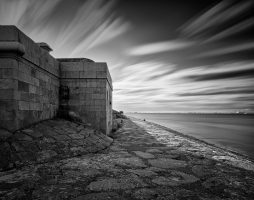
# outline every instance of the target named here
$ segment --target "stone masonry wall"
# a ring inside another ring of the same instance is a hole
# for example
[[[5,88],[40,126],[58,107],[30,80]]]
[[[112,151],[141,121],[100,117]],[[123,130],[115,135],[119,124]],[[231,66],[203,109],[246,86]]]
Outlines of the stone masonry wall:
[[[61,109],[67,112],[72,112],[81,119],[85,123],[89,123],[95,128],[99,130],[105,134],[107,134],[111,131],[112,123],[111,115],[112,109],[110,105],[109,107],[109,102],[112,102],[112,81],[109,73],[108,68],[106,63],[96,63],[90,60],[84,59],[59,59],[60,62],[61,76],[60,84],[63,86],[67,86],[70,90],[70,96],[69,101],[65,101],[61,102],[60,109]]]
[[[14,131],[29,125],[55,116],[59,103],[59,62],[50,55],[48,51],[42,48],[14,26],[0,26],[0,120],[0,127],[1,127],[10,131]]]
[[[80,58],[56,59],[49,54],[51,48],[45,43],[36,43],[27,36],[15,26],[0,26],[0,128],[13,132],[40,121],[52,118],[58,113],[59,109],[65,111],[69,114],[76,115],[81,118],[83,123],[89,123],[95,128],[106,134],[110,133],[112,126],[112,82],[108,68],[106,63],[96,63],[90,59]],[[68,101],[62,101],[59,97],[60,84],[68,87],[70,92]]]

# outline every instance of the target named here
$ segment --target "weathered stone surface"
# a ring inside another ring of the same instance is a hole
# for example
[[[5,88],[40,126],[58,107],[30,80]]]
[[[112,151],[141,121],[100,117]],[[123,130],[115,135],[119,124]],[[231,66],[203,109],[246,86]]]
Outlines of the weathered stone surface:
[[[134,151],[134,153],[141,157],[147,159],[151,159],[156,157],[152,154],[148,153],[147,153],[140,151]]]
[[[174,137],[173,141],[181,141],[181,151],[190,147],[195,142],[177,137],[154,125],[141,121],[138,126],[127,119],[114,137],[114,141],[111,147],[101,151],[102,145],[95,142],[105,141],[106,136],[97,132],[90,128],[82,130],[93,143],[85,139],[73,139],[70,133],[64,132],[60,134],[50,127],[45,129],[46,135],[41,138],[32,137],[32,141],[23,140],[17,141],[11,141],[6,143],[7,152],[5,157],[0,157],[0,164],[6,166],[0,174],[1,198],[6,199],[90,199],[113,199],[117,200],[126,199],[168,200],[189,199],[253,199],[254,189],[253,171],[235,167],[229,163],[239,158],[233,154],[213,147],[202,145],[201,150],[190,153],[177,152],[171,153],[173,149],[164,143],[171,143],[170,137]],[[212,155],[222,156],[227,154],[231,158],[218,161],[211,159]],[[154,156],[154,160],[140,157],[135,152],[147,153]],[[52,121],[47,124],[69,127],[70,122],[62,120],[61,125]],[[68,136],[68,140],[60,141],[52,138],[59,135]],[[202,154],[206,148],[209,152],[209,158]],[[13,167],[25,165],[21,169],[11,170]],[[99,139],[90,137],[94,133]],[[53,131],[53,135],[49,134],[48,128]],[[15,150],[19,153],[10,156]],[[156,134],[163,143],[158,142]],[[148,150],[150,149],[157,149],[161,152]],[[84,148],[86,153],[80,153]],[[178,156],[173,160],[171,156]],[[33,150],[33,145],[38,150]],[[134,141],[139,142],[138,146]],[[197,148],[199,143],[195,143]],[[7,145],[11,144],[10,149]],[[241,157],[238,162],[242,161]]]
[[[38,138],[42,137],[43,135],[43,134],[35,129],[36,130],[29,129],[25,129],[23,130],[22,131],[22,132],[31,137]]]
[[[9,132],[2,129],[0,129],[0,142],[3,141],[4,141],[8,138],[12,136],[13,134]]]
[[[213,174],[213,173],[216,171],[212,169],[207,166],[199,165],[194,165],[192,168],[192,172],[198,176],[199,177],[201,177]]]
[[[65,128],[64,130],[68,133],[73,134],[77,132],[77,131],[72,128]]]
[[[80,196],[74,199],[77,200],[104,200],[108,199],[113,200],[123,200],[125,199],[118,194],[114,192],[102,192],[100,193],[93,193],[85,195]]]
[[[10,138],[15,141],[15,140],[18,141],[30,141],[33,139],[31,137],[27,135],[20,132],[17,132]]]
[[[131,189],[139,187],[145,187],[147,186],[142,180],[137,177],[131,177],[127,176],[129,177],[124,177],[116,179],[112,178],[96,181],[91,183],[86,187],[92,191],[101,191],[118,190],[124,190]]]
[[[171,159],[159,158],[158,159],[148,160],[148,161],[152,166],[162,168],[175,168],[186,167],[187,165],[185,161]]]
[[[73,139],[78,139],[76,140],[83,139],[84,139],[84,136],[80,134],[69,134],[69,138],[70,137]]]
[[[176,186],[183,184],[192,183],[199,181],[199,179],[192,175],[183,173],[183,172],[174,171],[172,172],[171,172],[170,176],[164,177],[159,177],[152,180],[153,183],[155,183],[159,185]]]
[[[120,165],[126,166],[127,164],[127,166],[142,167],[146,167],[146,166],[140,158],[136,157],[128,157],[126,158],[119,158],[115,160],[116,163]]]
[[[145,170],[141,169],[136,169],[132,170],[134,169],[128,169],[130,170],[126,170],[129,172],[140,176],[141,177],[148,177],[155,176],[158,174],[153,171],[147,170],[149,169],[143,169]]]
[[[151,153],[162,153],[162,151],[158,149],[149,149],[147,150],[146,151],[146,152]]]
[[[0,171],[4,171],[9,169],[12,168],[13,168],[13,166],[11,158],[11,150],[10,145],[6,142],[0,142]]]
[[[152,189],[142,188],[143,189],[139,189],[135,191],[134,196],[137,199],[145,200],[152,199],[150,200],[155,199],[156,199],[157,196],[158,198],[158,192],[156,192],[156,191]]]

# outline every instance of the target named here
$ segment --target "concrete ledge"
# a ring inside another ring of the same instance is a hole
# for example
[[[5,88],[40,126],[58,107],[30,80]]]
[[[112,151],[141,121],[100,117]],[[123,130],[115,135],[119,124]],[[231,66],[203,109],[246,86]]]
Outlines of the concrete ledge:
[[[0,41],[0,51],[1,53],[6,52],[14,52],[22,56],[23,55],[25,54],[25,47],[21,44],[18,42],[4,42]]]

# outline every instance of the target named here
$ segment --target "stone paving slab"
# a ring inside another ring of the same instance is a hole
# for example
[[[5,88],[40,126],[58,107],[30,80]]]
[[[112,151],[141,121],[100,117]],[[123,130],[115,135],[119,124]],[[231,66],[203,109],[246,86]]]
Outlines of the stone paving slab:
[[[227,199],[254,199],[254,169],[253,161],[245,157],[180,134],[174,131],[149,122],[132,118],[123,120],[123,126],[109,138],[99,138],[101,134],[81,125],[60,120],[48,120],[36,127],[26,129],[36,130],[43,134],[43,138],[39,133],[36,138],[31,135],[31,131],[22,131],[22,134],[28,132],[27,135],[31,140],[22,135],[18,135],[18,140],[5,141],[13,135],[5,132],[1,138],[1,156],[6,159],[1,165],[2,166],[10,160],[17,159],[12,152],[15,147],[19,153],[35,155],[32,152],[35,148],[38,156],[30,165],[24,165],[18,168],[13,166],[7,170],[0,172],[0,199],[17,199],[46,200],[50,199],[101,200],[107,199],[120,200],[173,200],[190,199],[194,200]],[[72,142],[55,138],[57,134],[68,136]],[[96,150],[94,141],[103,141],[100,145],[107,145],[104,149],[98,145],[101,150]],[[89,137],[92,133],[96,137]],[[71,134],[78,134],[83,136],[79,136]]]

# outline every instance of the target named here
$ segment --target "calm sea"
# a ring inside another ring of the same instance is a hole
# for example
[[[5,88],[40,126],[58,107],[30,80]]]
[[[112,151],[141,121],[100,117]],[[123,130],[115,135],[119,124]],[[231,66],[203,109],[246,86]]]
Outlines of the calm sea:
[[[177,131],[197,138],[224,148],[233,150],[251,157],[254,158],[254,115],[223,115],[201,114],[165,114],[151,113],[153,114],[128,113],[126,115],[149,121],[172,129]]]

